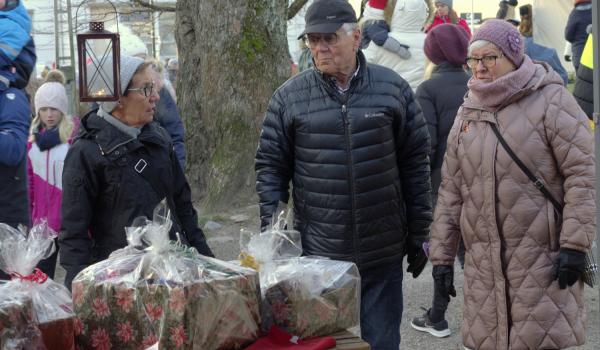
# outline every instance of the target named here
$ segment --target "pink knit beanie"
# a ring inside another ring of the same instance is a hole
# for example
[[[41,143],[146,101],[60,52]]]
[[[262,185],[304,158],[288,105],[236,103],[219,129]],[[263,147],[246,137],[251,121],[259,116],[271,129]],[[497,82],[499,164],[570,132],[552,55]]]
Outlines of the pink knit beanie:
[[[479,40],[485,40],[492,43],[498,47],[506,57],[514,63],[518,68],[524,60],[524,42],[517,28],[505,20],[495,19],[485,20],[483,25],[477,30],[475,32],[469,44]]]

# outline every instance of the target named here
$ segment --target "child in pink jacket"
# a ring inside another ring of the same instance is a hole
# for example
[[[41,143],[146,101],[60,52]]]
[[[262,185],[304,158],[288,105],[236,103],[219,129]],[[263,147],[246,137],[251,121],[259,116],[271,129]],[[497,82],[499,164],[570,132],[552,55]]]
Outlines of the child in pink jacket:
[[[67,115],[68,101],[64,86],[58,82],[45,82],[37,91],[35,97],[35,105],[36,113],[31,126],[27,151],[30,211],[32,221],[34,225],[43,220],[47,220],[49,227],[59,233],[61,226],[62,175],[64,160],[69,147],[69,143],[73,128],[71,118]],[[52,256],[45,260],[41,261],[38,267],[51,278],[53,278],[56,263],[57,251]]]

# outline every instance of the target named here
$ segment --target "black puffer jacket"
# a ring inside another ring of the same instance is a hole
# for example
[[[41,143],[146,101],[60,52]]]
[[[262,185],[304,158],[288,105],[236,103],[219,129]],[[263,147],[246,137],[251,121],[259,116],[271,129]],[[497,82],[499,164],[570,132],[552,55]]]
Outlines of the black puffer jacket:
[[[576,73],[576,78],[574,87],[573,94],[579,105],[586,114],[590,120],[593,118],[594,103],[593,88],[593,69],[590,68],[583,64],[580,64]]]
[[[363,270],[399,261],[405,252],[405,239],[426,239],[431,219],[431,207],[428,153],[429,138],[424,118],[408,84],[391,70],[380,66],[367,64],[359,51],[360,70],[351,83],[349,91],[343,97],[316,69],[309,69],[292,78],[276,91],[269,104],[256,156],[257,190],[259,196],[262,225],[267,225],[279,201],[288,202],[288,182],[292,179],[295,214],[294,228],[301,232],[304,253],[325,256],[340,260],[353,261]]]
[[[430,79],[425,81],[417,88],[416,95],[418,101],[423,109],[423,113],[427,123],[431,140],[431,150],[429,156],[431,164],[432,192],[434,201],[435,200],[441,181],[441,168],[446,149],[448,135],[452,126],[458,110],[464,101],[464,97],[468,89],[467,84],[469,76],[462,67],[455,66],[447,62],[442,62],[440,65],[436,66]]]
[[[131,226],[134,219],[142,215],[151,219],[155,206],[169,194],[172,198],[170,209],[175,212],[171,238],[175,238],[174,232],[182,232],[192,246],[205,255],[213,255],[206,243],[204,235],[197,223],[197,214],[191,202],[191,191],[176,157],[167,132],[155,123],[146,124],[137,138],[127,135],[100,117],[93,111],[82,119],[78,138],[68,151],[64,164],[62,210],[62,231],[59,239],[61,264],[68,272],[64,283],[69,287],[74,276],[86,266],[106,258],[113,251],[127,245],[124,227]],[[154,184],[146,179],[148,172],[156,174]]]

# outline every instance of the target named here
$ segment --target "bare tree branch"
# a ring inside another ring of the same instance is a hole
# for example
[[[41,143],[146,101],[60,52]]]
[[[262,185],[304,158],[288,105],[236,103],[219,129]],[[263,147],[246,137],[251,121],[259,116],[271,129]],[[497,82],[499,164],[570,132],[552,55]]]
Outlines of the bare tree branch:
[[[288,8],[288,20],[292,19],[307,2],[309,0],[295,0]],[[137,0],[135,1],[139,1],[141,0]]]
[[[131,0],[132,3],[138,5],[142,6],[154,11],[169,12],[173,12],[177,11],[175,6],[159,5],[152,4],[146,0]]]

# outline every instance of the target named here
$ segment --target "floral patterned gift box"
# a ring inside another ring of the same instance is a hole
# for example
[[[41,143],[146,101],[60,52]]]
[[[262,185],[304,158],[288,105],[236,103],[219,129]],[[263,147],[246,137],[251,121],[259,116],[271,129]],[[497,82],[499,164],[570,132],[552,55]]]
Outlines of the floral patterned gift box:
[[[38,328],[34,319],[33,308],[33,303],[31,297],[24,293],[12,290],[12,288],[5,288],[6,284],[0,284],[0,349],[7,350],[34,349],[43,348],[40,330]]]
[[[262,328],[265,332],[274,324],[301,338],[327,335],[359,325],[360,303],[360,277],[356,264],[316,257],[299,257],[302,253],[301,236],[298,231],[288,229],[290,220],[287,209],[280,210],[285,204],[281,203],[270,225],[264,232],[255,233],[242,230],[240,237],[240,265],[258,269],[260,276],[260,285],[262,296],[261,310],[263,322]]]
[[[46,222],[41,222],[30,229],[29,233],[22,226],[18,230],[4,224],[0,224],[0,268],[11,276],[12,280],[4,284],[3,288],[9,289],[11,293],[24,293],[31,298],[33,309],[33,319],[39,328],[44,344],[40,348],[68,350],[74,349],[74,316],[71,297],[70,293],[64,286],[53,281],[39,269],[35,268],[39,261],[48,257],[54,252],[54,240],[57,234],[49,229]]]
[[[78,319],[75,326],[77,345],[82,349],[144,349],[153,346],[163,349],[200,349],[204,350],[231,349],[240,349],[254,341],[259,335],[260,314],[259,309],[260,292],[258,274],[252,270],[200,255],[196,251],[168,241],[169,224],[155,215],[154,221],[148,223],[139,230],[128,230],[129,242],[134,242],[133,234],[144,235],[158,233],[148,241],[149,247],[142,249],[133,245],[113,253],[108,259],[86,268],[73,280],[73,302]]]
[[[304,338],[327,335],[358,325],[360,312],[360,279],[357,267],[353,263],[310,257],[302,257],[290,259],[275,260],[261,268],[261,288],[264,292],[262,310],[265,321],[264,325],[274,324],[295,335]]]

